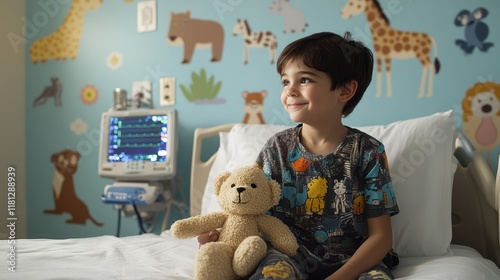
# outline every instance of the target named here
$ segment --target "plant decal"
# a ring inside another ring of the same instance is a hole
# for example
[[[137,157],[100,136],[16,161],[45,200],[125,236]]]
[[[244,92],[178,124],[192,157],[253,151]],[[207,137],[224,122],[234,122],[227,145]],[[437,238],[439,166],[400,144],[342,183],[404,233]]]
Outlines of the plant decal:
[[[217,94],[218,94],[222,84],[221,80],[215,83],[215,79],[213,75],[207,79],[206,71],[202,68],[199,74],[192,72],[191,77],[192,81],[188,89],[183,83],[179,86],[187,100],[191,102],[202,103],[224,103],[224,100],[216,99]]]

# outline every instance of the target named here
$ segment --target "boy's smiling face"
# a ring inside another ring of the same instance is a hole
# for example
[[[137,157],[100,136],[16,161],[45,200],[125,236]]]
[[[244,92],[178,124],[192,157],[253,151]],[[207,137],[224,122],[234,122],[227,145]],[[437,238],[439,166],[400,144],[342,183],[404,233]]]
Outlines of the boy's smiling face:
[[[286,63],[281,74],[283,89],[281,96],[281,100],[283,105],[289,114],[292,121],[310,124],[317,124],[331,121],[335,118],[340,118],[342,113],[342,109],[347,100],[343,101],[341,96],[342,88],[331,90],[332,82],[329,76],[325,73],[309,67],[299,60],[293,60]]]

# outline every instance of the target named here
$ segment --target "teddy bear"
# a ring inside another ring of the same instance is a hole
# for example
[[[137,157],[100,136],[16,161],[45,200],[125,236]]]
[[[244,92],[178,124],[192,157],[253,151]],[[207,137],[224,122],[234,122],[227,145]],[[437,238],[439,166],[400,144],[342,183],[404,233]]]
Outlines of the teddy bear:
[[[267,178],[262,169],[256,166],[245,166],[240,168],[218,174],[213,183],[215,193],[218,197],[218,202],[222,211],[209,213],[178,220],[171,227],[171,233],[173,237],[183,239],[195,237],[203,233],[216,229],[220,230],[218,241],[207,243],[201,246],[197,254],[195,264],[195,279],[233,279],[247,276],[252,273],[265,256],[267,252],[267,245],[263,237],[277,250],[289,256],[294,256],[299,246],[291,230],[280,220],[264,213],[278,203],[281,195],[280,185],[275,181]]]

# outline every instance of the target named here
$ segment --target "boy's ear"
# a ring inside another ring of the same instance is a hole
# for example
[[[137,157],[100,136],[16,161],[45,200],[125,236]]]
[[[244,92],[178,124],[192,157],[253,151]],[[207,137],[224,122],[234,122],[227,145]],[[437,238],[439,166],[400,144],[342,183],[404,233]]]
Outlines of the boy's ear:
[[[353,80],[349,82],[341,88],[341,92],[339,98],[340,101],[345,103],[346,102],[350,100],[353,97],[357,90],[358,84],[358,82],[354,80]]]

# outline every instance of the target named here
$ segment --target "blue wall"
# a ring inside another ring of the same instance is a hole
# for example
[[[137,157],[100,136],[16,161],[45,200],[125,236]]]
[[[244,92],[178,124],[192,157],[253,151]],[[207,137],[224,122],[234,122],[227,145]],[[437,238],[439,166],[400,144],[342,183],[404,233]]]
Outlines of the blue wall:
[[[290,0],[290,5],[304,15],[308,25],[304,32],[284,33],[285,25],[284,16],[271,13],[272,0],[245,1],[157,0],[157,29],[151,32],[137,33],[137,1],[104,1],[98,8],[84,12],[83,24],[72,26],[71,34],[81,29],[80,40],[71,38],[66,32],[61,40],[77,42],[77,57],[63,60],[49,59],[45,62],[33,63],[30,49],[38,40],[75,21],[65,21],[73,2],[62,0],[40,0],[26,2],[26,89],[26,146],[28,238],[58,238],[92,236],[115,233],[117,220],[116,213],[112,206],[101,203],[100,196],[105,185],[113,181],[100,178],[97,172],[99,123],[101,114],[113,105],[113,88],[120,87],[130,92],[134,81],[150,80],[152,84],[153,104],[159,108],[159,77],[176,77],[176,108],[179,118],[179,165],[183,181],[182,192],[177,194],[177,199],[189,198],[189,175],[193,132],[195,128],[242,121],[244,114],[243,92],[267,91],[263,113],[266,123],[291,124],[279,100],[281,89],[280,80],[265,48],[250,48],[248,65],[243,63],[243,37],[231,34],[237,19],[247,19],[253,32],[270,31],[276,35],[278,43],[276,55],[290,42],[303,36],[319,31],[350,32],[373,50],[373,39],[364,13],[349,19],[342,19],[340,12],[348,0],[336,1],[324,0],[310,1]],[[434,96],[417,98],[422,70],[421,64],[415,59],[392,59],[392,97],[385,97],[385,77],[382,78],[382,97],[376,97],[376,76],[361,103],[345,123],[352,126],[382,124],[452,109],[456,110],[458,128],[462,126],[462,102],[467,90],[477,83],[489,81],[500,83],[500,70],[498,66],[500,55],[500,2],[483,0],[474,1],[458,0],[431,1],[391,0],[380,2],[394,29],[422,32],[432,36],[436,41],[441,70],[434,78]],[[52,155],[65,149],[76,151],[81,155],[74,177],[74,185],[78,197],[87,205],[92,216],[105,225],[100,228],[89,222],[85,225],[68,224],[69,214],[50,215],[43,212],[54,207],[52,188],[54,168],[50,160]],[[171,45],[167,41],[171,12],[178,13],[187,11],[191,12],[191,18],[215,21],[224,28],[224,41],[222,59],[218,62],[210,62],[212,57],[210,49],[196,49],[189,63],[181,64],[184,47]],[[485,52],[476,49],[468,55],[454,43],[456,39],[464,39],[464,27],[455,26],[454,21],[459,12],[464,9],[472,11],[479,7],[485,7],[490,13],[482,21],[490,28],[487,40],[495,45]],[[193,72],[198,73],[202,70],[223,84],[214,102],[190,102],[183,94],[180,85],[190,86]],[[57,77],[62,85],[61,106],[56,106],[52,96],[44,104],[34,107],[34,101],[51,82],[51,77]],[[138,229],[135,220],[128,218],[122,221],[122,235],[137,235]],[[108,57],[113,53],[121,54],[121,65],[115,69],[108,66]],[[498,144],[490,149],[492,169],[496,170],[499,148]],[[174,209],[170,222],[183,216]],[[82,99],[82,90],[86,87],[91,94]]]

